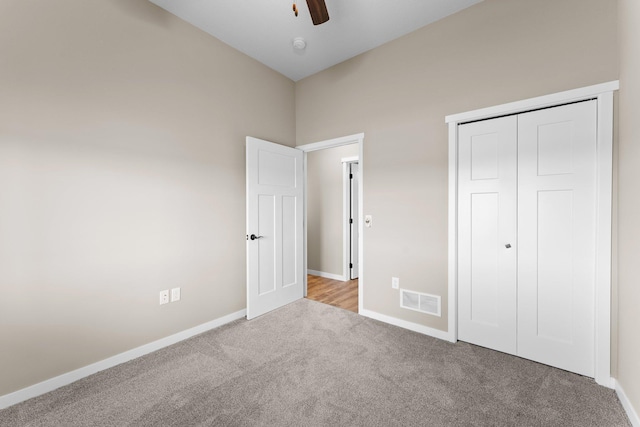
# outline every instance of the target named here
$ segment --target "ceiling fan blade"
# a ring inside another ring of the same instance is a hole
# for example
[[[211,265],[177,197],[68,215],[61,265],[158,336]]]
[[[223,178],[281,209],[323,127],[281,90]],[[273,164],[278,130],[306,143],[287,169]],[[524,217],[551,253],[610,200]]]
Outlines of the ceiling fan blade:
[[[324,0],[306,0],[309,9],[313,24],[318,25],[328,21],[329,19],[329,15],[327,10],[326,5]]]

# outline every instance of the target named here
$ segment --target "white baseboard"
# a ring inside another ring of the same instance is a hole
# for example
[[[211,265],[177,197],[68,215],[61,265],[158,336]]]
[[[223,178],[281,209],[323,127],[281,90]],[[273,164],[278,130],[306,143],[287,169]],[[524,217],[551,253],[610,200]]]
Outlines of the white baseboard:
[[[6,395],[0,397],[0,410],[34,397],[38,396],[74,382],[93,374],[145,355],[228,323],[246,316],[246,310],[239,311],[172,335],[124,352],[95,363],[55,377]]]
[[[607,388],[615,390],[617,382],[616,382],[615,378],[611,377],[608,377],[604,380],[606,381],[600,382],[596,381],[596,383]]]
[[[400,319],[375,312],[370,310],[363,309],[359,310],[359,314],[364,316],[406,329],[426,335],[436,338],[448,341],[451,341],[450,334],[447,332],[439,330],[422,325]]]
[[[616,379],[615,384],[615,391],[633,427],[640,427],[640,418],[638,414],[629,400],[623,389]]]
[[[325,278],[342,281],[347,281],[347,279],[342,275],[338,275],[336,274],[319,271],[308,269],[307,270],[307,274],[308,274]]]

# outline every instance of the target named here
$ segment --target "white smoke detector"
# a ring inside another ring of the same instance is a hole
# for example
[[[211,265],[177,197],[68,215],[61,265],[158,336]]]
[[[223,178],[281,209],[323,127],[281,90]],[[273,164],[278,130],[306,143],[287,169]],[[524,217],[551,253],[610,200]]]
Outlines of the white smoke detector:
[[[297,50],[304,50],[306,47],[306,41],[301,37],[295,37],[293,41],[293,47]]]

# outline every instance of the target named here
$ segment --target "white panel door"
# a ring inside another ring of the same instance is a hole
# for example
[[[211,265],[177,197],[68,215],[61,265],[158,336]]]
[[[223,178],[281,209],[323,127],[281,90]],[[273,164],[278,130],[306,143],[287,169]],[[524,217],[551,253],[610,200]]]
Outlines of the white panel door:
[[[358,255],[358,217],[358,193],[359,171],[359,167],[358,163],[350,163],[350,172],[351,176],[350,183],[350,279],[357,279],[358,277],[359,266]]]
[[[472,123],[459,126],[458,248],[458,336],[461,340],[512,354],[516,353],[516,194],[517,117],[511,116]]]
[[[518,354],[526,358],[588,376],[594,377],[594,322],[596,199],[596,101],[588,101],[518,115],[518,213]]]
[[[247,197],[247,318],[251,319],[303,297],[304,287],[303,252],[303,151],[250,137],[246,138]]]

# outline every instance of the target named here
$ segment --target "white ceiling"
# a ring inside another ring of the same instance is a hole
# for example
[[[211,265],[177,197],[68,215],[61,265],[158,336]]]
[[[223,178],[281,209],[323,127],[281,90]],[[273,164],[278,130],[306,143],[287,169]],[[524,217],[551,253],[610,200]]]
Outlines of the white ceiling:
[[[483,0],[326,0],[330,20],[318,26],[312,24],[305,0],[298,0],[299,16],[295,17],[292,10],[293,0],[149,0],[152,2],[295,81],[299,80],[415,30]],[[303,37],[308,44],[303,52],[294,49],[292,44],[295,37]]]

